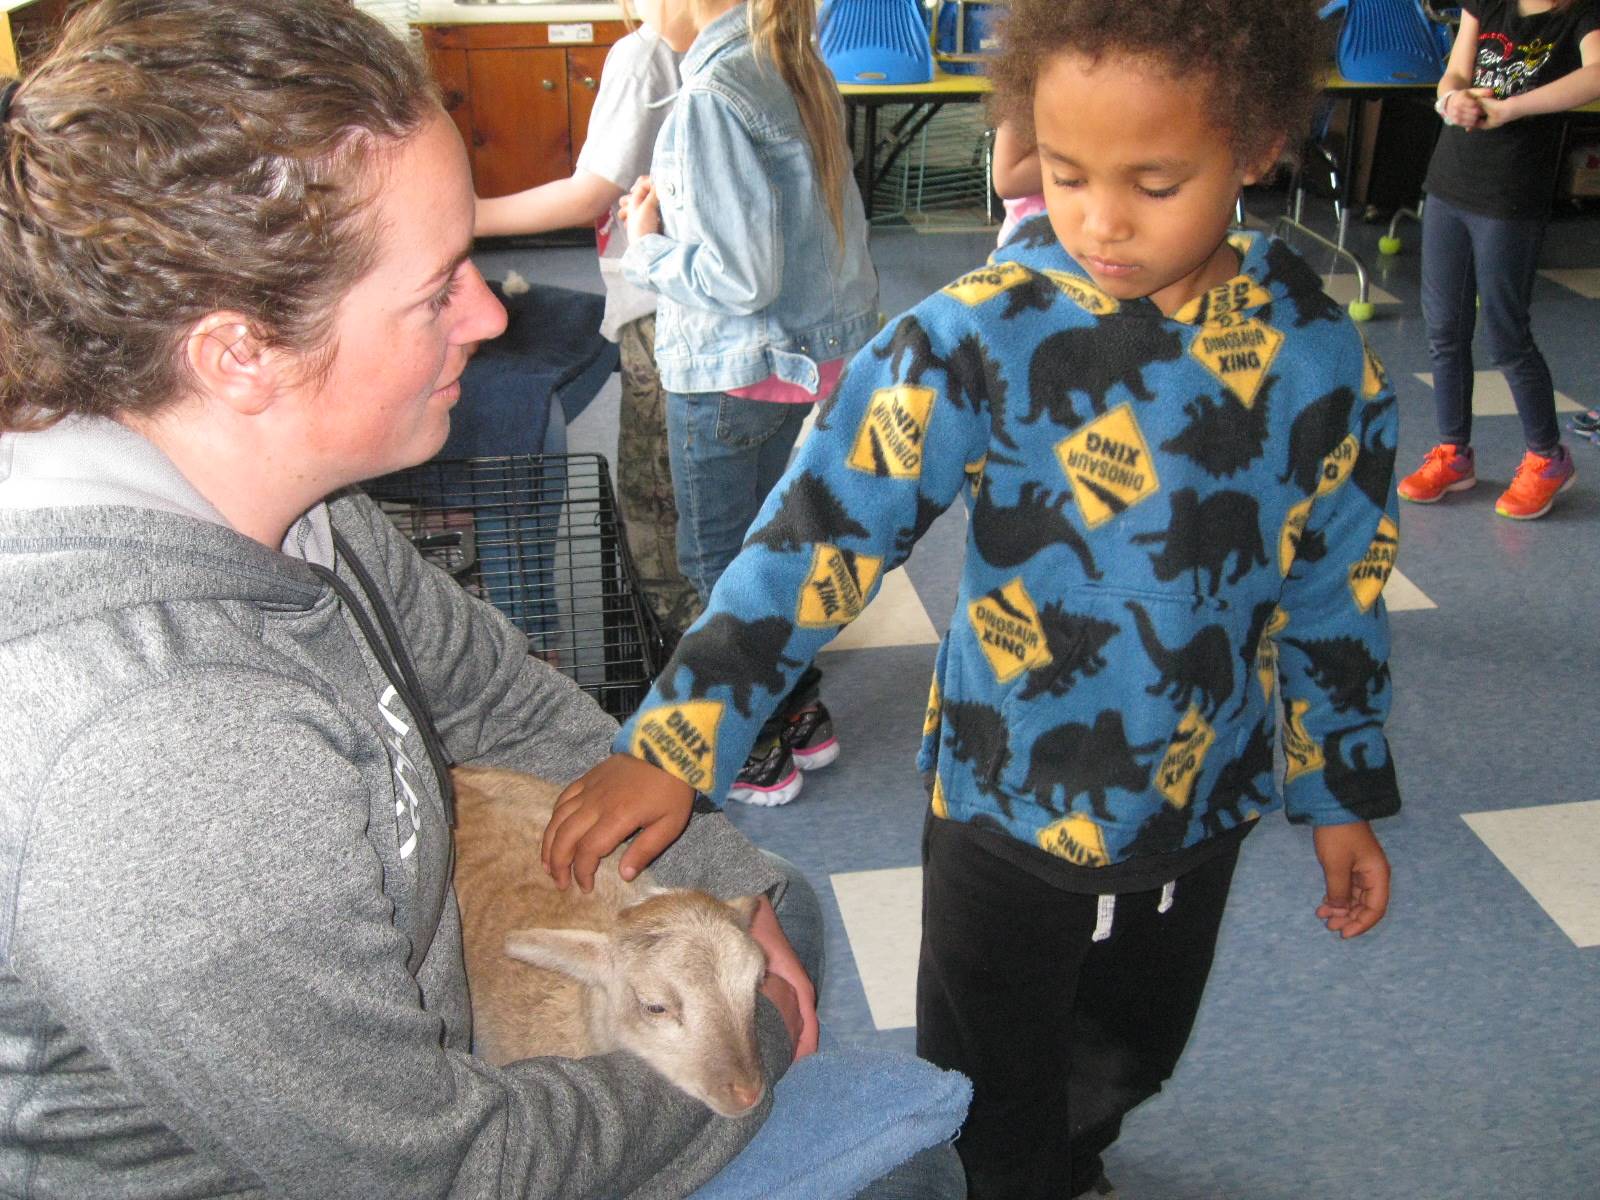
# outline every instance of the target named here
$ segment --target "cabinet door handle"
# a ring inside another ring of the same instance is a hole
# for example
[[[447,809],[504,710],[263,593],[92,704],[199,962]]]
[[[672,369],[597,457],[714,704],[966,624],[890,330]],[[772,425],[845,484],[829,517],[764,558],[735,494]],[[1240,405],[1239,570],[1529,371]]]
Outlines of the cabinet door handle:
[[[597,87],[597,82],[595,78],[591,76],[586,76],[581,80],[582,86],[594,91]]]
[[[547,91],[554,91],[556,88],[556,82],[550,79],[542,79],[541,84],[542,88]]]

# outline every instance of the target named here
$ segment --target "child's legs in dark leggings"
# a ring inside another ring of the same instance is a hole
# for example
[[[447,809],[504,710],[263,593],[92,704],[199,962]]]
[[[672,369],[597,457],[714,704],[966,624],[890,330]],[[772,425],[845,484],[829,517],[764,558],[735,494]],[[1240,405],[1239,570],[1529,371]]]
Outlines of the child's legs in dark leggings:
[[[1561,441],[1550,370],[1531,333],[1530,308],[1545,226],[1543,219],[1506,219],[1474,217],[1471,222],[1485,346],[1492,364],[1502,372],[1512,392],[1528,448],[1544,454],[1553,451]]]
[[[1470,445],[1472,418],[1473,361],[1472,356],[1476,291],[1473,261],[1473,243],[1462,212],[1441,199],[1429,197],[1424,205],[1422,221],[1422,268],[1421,297],[1432,367],[1436,418],[1440,442],[1463,446]]]
[[[937,1064],[965,1072],[975,1083],[972,1107],[958,1144],[974,1200],[1062,1200],[1094,1183],[1101,1152],[1115,1140],[1124,1114],[1154,1093],[1171,1074],[1190,1032],[1207,976],[1237,852],[1231,850],[1177,882],[1173,907],[1159,913],[1160,890],[1117,896],[1110,938],[1094,943],[1098,897],[1060,890],[978,847],[953,823],[930,818],[925,829],[923,940],[918,982],[918,1052]]]

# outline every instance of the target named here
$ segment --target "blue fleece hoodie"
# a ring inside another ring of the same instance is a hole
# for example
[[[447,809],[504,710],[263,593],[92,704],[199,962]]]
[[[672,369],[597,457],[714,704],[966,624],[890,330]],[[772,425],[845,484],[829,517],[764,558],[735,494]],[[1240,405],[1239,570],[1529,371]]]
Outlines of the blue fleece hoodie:
[[[1281,241],[1240,234],[1241,272],[1167,318],[1149,300],[1118,301],[1099,291],[1039,218],[1028,224],[983,268],[960,278],[889,325],[854,360],[715,592],[616,747],[654,762],[715,798],[726,792],[769,714],[820,648],[863,609],[886,572],[904,561],[934,518],[960,496],[970,516],[958,605],[938,654],[918,766],[935,773],[934,814],[988,826],[1086,868],[1181,852],[1286,802],[1290,819],[1324,826],[1392,814],[1400,803],[1383,727],[1390,700],[1387,620],[1381,593],[1397,552],[1395,399],[1379,364],[1317,278]],[[1288,767],[1280,800],[1271,775],[1277,736]],[[1280,684],[1285,719],[1280,734],[1271,697]]]

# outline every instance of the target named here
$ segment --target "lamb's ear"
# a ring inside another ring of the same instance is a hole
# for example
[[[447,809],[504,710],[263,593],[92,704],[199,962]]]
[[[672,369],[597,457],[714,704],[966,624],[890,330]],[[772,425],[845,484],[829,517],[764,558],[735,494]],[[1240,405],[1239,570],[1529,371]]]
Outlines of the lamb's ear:
[[[560,972],[588,984],[600,984],[610,959],[610,940],[605,934],[594,931],[571,929],[528,928],[507,933],[504,952],[511,958],[536,966]]]
[[[734,913],[741,927],[748,930],[752,923],[762,898],[760,894],[754,894],[732,898],[725,903]]]

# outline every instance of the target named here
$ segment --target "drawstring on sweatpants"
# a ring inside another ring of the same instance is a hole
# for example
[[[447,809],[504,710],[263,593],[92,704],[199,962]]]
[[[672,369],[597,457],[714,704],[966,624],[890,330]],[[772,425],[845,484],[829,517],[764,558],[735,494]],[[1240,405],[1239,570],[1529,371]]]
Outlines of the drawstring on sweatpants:
[[[1116,898],[1115,894],[1098,895],[1096,924],[1090,940],[1097,943],[1108,940],[1112,932],[1115,910]],[[1175,894],[1175,880],[1164,884],[1156,910],[1158,914],[1165,914],[1173,907]]]
[[[1175,880],[1165,884],[1157,908],[1158,914],[1165,914],[1173,907],[1175,892]]]

